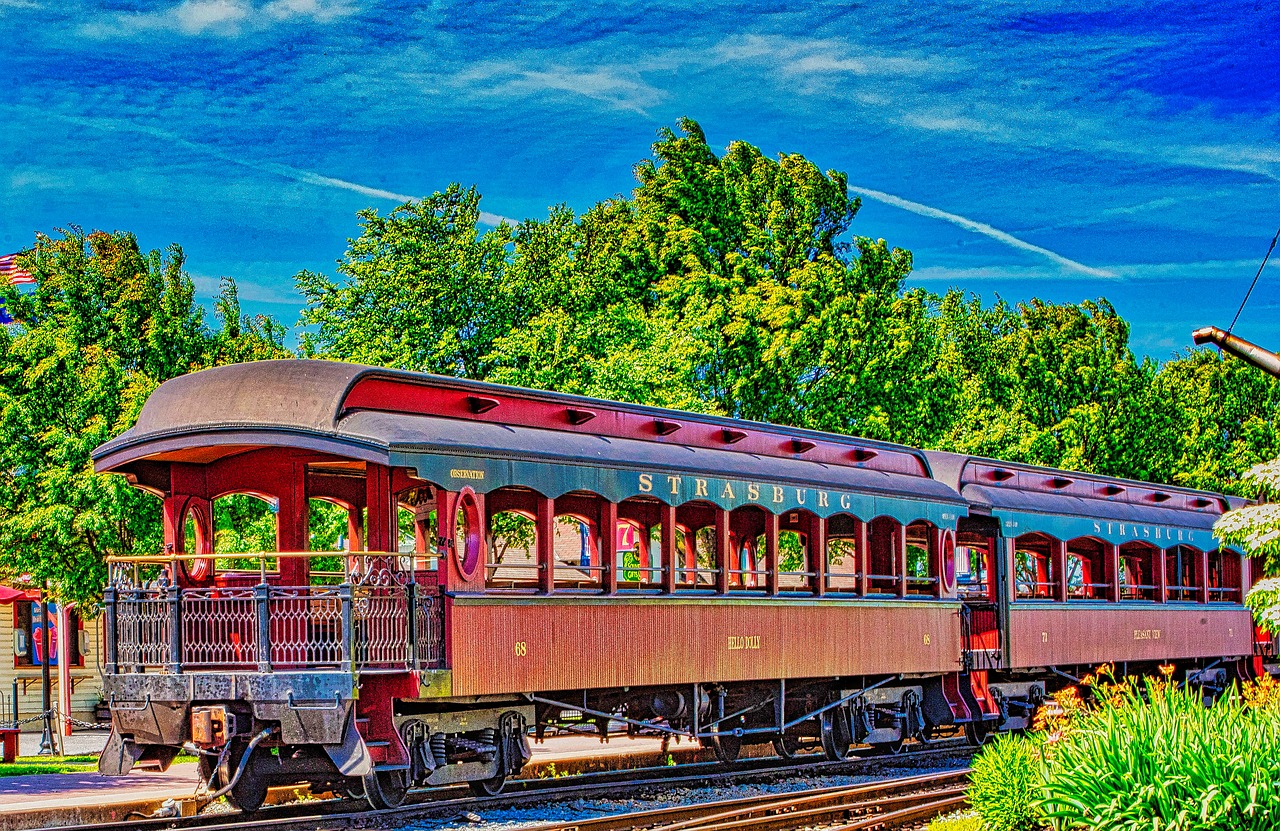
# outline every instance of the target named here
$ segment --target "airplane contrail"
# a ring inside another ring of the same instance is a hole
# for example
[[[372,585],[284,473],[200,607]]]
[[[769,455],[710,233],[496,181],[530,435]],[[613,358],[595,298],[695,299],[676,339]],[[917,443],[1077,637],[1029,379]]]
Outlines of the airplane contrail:
[[[62,116],[66,121],[107,131],[132,132],[160,139],[196,153],[263,173],[274,175],[301,183],[347,190],[371,197],[402,203],[420,200],[424,197],[397,193],[392,191],[365,185],[280,163],[258,161],[228,153],[217,148],[191,141],[178,135],[161,129],[119,120],[76,116]],[[486,211],[479,211],[479,222],[494,227],[505,221],[511,224],[516,224],[514,220]]]
[[[854,186],[847,186],[850,192],[924,216],[949,222],[976,233],[987,236],[1012,247],[1040,255],[1069,269],[1095,277],[1108,278],[1117,277],[1114,273],[1077,262],[1050,250],[1018,238],[991,225],[881,191]]]

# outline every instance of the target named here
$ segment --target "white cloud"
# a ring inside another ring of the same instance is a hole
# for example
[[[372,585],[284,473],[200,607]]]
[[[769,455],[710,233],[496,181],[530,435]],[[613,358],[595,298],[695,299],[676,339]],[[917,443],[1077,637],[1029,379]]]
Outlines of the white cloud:
[[[113,13],[89,20],[80,26],[81,35],[99,39],[133,36],[142,32],[170,31],[190,36],[236,37],[251,31],[263,31],[279,23],[296,22],[328,23],[355,13],[359,9],[347,0],[274,0],[258,5],[248,0],[184,0],[176,5],[154,11]]]
[[[185,0],[170,11],[166,15],[175,21],[179,30],[188,35],[197,35],[209,32],[221,34],[234,34],[239,32],[242,25],[252,14],[252,6],[240,0]]]
[[[784,73],[792,75],[821,76],[924,76],[952,70],[949,62],[936,58],[927,60],[901,54],[883,54],[865,45],[837,39],[751,35],[730,36],[715,44],[707,53],[713,63],[742,62],[765,62],[773,64]]]
[[[553,59],[542,55],[529,55],[520,60],[482,62],[469,67],[446,80],[447,85],[468,89],[472,93],[488,97],[526,96],[549,92],[579,95],[606,103],[615,108],[647,115],[647,109],[659,104],[666,97],[663,92],[643,80],[632,70],[615,66],[572,67],[564,55]],[[433,78],[432,83],[440,83],[440,78]]]

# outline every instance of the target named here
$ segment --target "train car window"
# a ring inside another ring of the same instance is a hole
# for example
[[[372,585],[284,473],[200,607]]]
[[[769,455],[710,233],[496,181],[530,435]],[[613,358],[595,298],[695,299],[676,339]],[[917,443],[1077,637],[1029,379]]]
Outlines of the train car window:
[[[796,531],[783,527],[779,533],[778,554],[779,586],[782,591],[802,591],[808,587],[807,565],[808,561],[807,541],[804,535]]]
[[[696,543],[694,532],[683,525],[678,525],[676,531],[676,553],[674,565],[676,572],[675,582],[678,588],[692,588],[696,585],[697,577],[697,566]]]
[[[767,584],[767,574],[764,568],[764,549],[760,538],[766,522],[766,511],[758,506],[748,505],[733,510],[729,513],[730,547],[728,562],[728,591],[753,592]]]
[[[416,541],[414,511],[406,506],[397,505],[397,549],[399,553],[406,554],[415,553]]]
[[[538,589],[538,568],[536,556],[536,526],[533,518],[517,511],[499,511],[490,516],[486,552],[486,589],[500,592],[507,591],[526,592]]]
[[[898,554],[902,539],[903,530],[901,524],[893,518],[884,516],[873,519],[868,525],[867,543],[868,551],[868,593],[897,595],[903,578]]]
[[[597,528],[584,517],[573,515],[560,515],[555,518],[554,528],[555,540],[555,583],[557,590],[599,591],[602,587],[604,565],[601,561]]]
[[[1239,554],[1229,550],[1216,549],[1208,553],[1208,597],[1211,602],[1228,602],[1237,603],[1241,602],[1241,558]]]
[[[1052,541],[1047,536],[1040,534],[1026,534],[1015,539],[1014,571],[1016,594],[1018,598],[1029,599],[1053,599],[1061,576],[1055,573],[1055,566],[1052,555]]]
[[[858,582],[861,576],[859,543],[859,521],[848,514],[840,514],[827,519],[826,579],[828,592],[849,593],[858,591]]]
[[[715,586],[717,573],[715,543],[715,528],[711,524],[698,529],[693,537],[696,556],[696,581],[699,587]]]
[[[634,521],[620,519],[617,524],[616,533],[616,545],[617,567],[619,571],[618,585],[624,589],[635,589],[658,586],[661,582],[661,551],[653,544],[656,539],[645,527]]]
[[[908,594],[933,596],[937,594],[940,578],[937,567],[937,541],[936,526],[926,521],[916,521],[906,527],[906,566],[905,577]]]
[[[955,547],[955,564],[959,594],[965,598],[976,598],[987,597],[989,593],[987,554],[985,542],[981,545],[961,543]]]
[[[1100,541],[1089,538],[1081,538],[1068,541],[1066,566],[1067,600],[1086,600],[1107,599],[1109,584],[1106,577],[1106,547]]]
[[[1158,588],[1155,570],[1159,551],[1149,544],[1138,542],[1131,542],[1120,545],[1119,556],[1120,591],[1121,599],[1134,600],[1155,601]]]
[[[1193,602],[1198,599],[1199,591],[1196,570],[1200,555],[1198,550],[1189,546],[1177,545],[1164,551],[1167,586],[1167,600],[1172,601]]]

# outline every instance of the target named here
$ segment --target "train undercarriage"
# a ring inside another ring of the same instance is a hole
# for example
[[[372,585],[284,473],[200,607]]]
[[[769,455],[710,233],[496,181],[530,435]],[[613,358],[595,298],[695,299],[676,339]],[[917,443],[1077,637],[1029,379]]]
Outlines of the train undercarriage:
[[[224,680],[120,675],[113,677],[113,731],[100,765],[103,773],[121,776],[135,766],[165,769],[183,748],[196,752],[209,799],[223,796],[243,811],[257,810],[273,786],[295,785],[363,800],[376,809],[398,806],[411,788],[467,784],[477,795],[494,794],[531,759],[529,739],[544,740],[549,731],[594,729],[606,741],[611,727],[624,726],[628,735],[700,742],[725,763],[736,760],[744,747],[769,745],[780,758],[843,759],[856,744],[889,754],[960,731],[976,746],[997,733],[1028,729],[1055,691],[1077,683],[1083,667],[909,677],[904,675],[698,684],[466,698],[395,698],[388,694],[395,685],[365,682],[361,698],[351,697],[353,677],[340,673],[241,675]],[[1202,660],[1176,663],[1177,678],[1204,690],[1209,703],[1235,675],[1236,664]],[[1119,667],[1119,673],[1156,674],[1156,664]]]

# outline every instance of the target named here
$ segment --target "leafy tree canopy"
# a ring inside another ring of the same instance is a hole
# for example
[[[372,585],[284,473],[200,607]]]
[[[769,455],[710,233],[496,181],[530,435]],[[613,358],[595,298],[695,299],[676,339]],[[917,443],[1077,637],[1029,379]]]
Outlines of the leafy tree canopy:
[[[694,121],[660,131],[651,156],[635,166],[635,191],[600,203],[580,215],[560,205],[546,217],[479,230],[480,193],[458,185],[383,215],[361,212],[362,231],[340,263],[338,279],[304,271],[297,281],[307,300],[305,353],[776,422],[1021,461],[1239,493],[1239,472],[1280,452],[1276,418],[1280,384],[1251,367],[1198,350],[1164,364],[1137,360],[1129,346],[1129,326],[1104,298],[1075,304],[991,302],[955,290],[939,295],[904,285],[912,267],[911,253],[851,232],[861,203],[849,195],[844,173],[820,170],[799,154],[770,158],[741,141],[716,154]]]
[[[271,320],[241,316],[233,282],[226,281],[216,309],[222,324],[216,331],[206,326],[178,247],[143,253],[132,234],[82,231],[74,227],[55,238],[42,235],[19,261],[38,281],[31,292],[0,284],[0,299],[17,323],[0,331],[0,505],[0,579],[49,587],[54,595],[70,601],[96,597],[104,581],[106,556],[158,550],[161,543],[160,502],[130,487],[121,477],[93,474],[90,451],[130,427],[147,395],[163,380],[216,363],[287,355],[282,346],[283,327]]]

